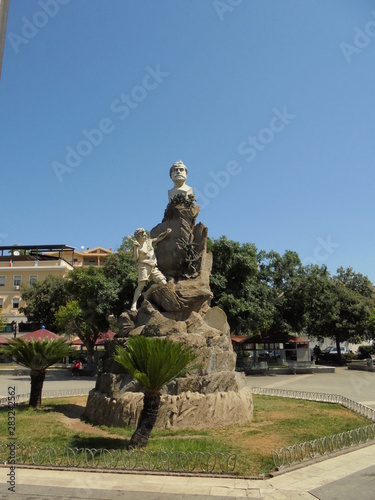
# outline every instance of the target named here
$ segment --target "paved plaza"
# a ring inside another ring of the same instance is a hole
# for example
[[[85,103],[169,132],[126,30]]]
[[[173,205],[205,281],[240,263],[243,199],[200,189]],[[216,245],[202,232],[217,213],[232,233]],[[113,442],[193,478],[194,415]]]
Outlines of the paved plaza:
[[[373,499],[375,495],[375,443],[322,460],[264,479],[251,479],[220,477],[146,474],[59,470],[44,470],[16,467],[16,493],[9,493],[5,484],[8,471],[6,466],[0,468],[0,500],[11,498],[15,500],[58,499],[80,499],[171,500],[190,499],[190,500],[246,498],[270,499],[315,499],[326,500],[358,498],[362,500]],[[375,377],[375,373],[349,371],[345,368],[336,368],[335,373],[323,373],[300,375],[271,375],[247,377],[247,383],[254,387],[266,387],[338,394],[375,408],[375,397],[373,388]],[[88,390],[96,383],[93,379],[72,379],[64,375],[64,377],[50,376],[46,383],[49,390],[86,386]],[[9,375],[0,375],[0,394],[5,394],[9,384],[15,384],[19,393],[30,390],[28,377],[17,377]]]
[[[201,500],[212,498],[219,500],[251,498],[256,499],[275,500],[316,499],[323,500],[348,499],[373,500],[375,488],[375,444],[351,452],[264,480],[235,478],[211,477],[189,477],[185,476],[94,472],[27,469],[16,468],[16,492],[9,494],[5,485],[6,467],[0,468],[1,481],[0,488],[0,500],[11,498],[15,500],[58,499],[74,499],[177,500]]]
[[[375,409],[375,392],[374,388],[375,378],[375,372],[349,370],[345,367],[336,367],[334,373],[320,373],[308,374],[286,375],[278,375],[272,374],[252,376],[247,376],[247,383],[253,387],[272,388],[334,394],[340,395]]]
[[[95,385],[96,381],[96,377],[72,377],[69,370],[64,371],[60,370],[59,371],[47,370],[46,378],[43,387],[43,391],[62,391],[80,389],[87,391],[87,394]],[[15,387],[15,395],[21,395],[26,394],[30,392],[30,375],[2,374],[0,369],[0,398],[8,396],[8,387]]]

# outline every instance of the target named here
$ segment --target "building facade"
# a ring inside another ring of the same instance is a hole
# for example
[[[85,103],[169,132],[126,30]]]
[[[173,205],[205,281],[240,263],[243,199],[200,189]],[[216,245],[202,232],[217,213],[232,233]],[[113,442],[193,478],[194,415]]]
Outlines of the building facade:
[[[8,325],[8,332],[12,325],[18,324],[22,322],[27,322],[27,318],[23,314],[20,309],[25,305],[21,298],[21,284],[32,285],[34,281],[40,281],[45,279],[48,275],[63,276],[69,271],[73,269],[74,255],[74,248],[63,245],[30,245],[28,246],[0,246],[0,305],[2,318]],[[72,256],[72,260],[67,260],[64,255],[70,254]],[[48,255],[51,253],[55,255]]]
[[[21,285],[31,286],[34,281],[42,281],[49,275],[60,276],[64,277],[67,273],[75,267],[87,267],[92,266],[101,267],[108,256],[113,253],[111,249],[100,247],[78,251],[73,247],[65,245],[16,245],[12,246],[0,246],[0,309],[2,319],[7,323],[7,331],[11,332],[20,323],[26,323],[27,319],[20,309],[26,305],[21,298]]]
[[[106,259],[109,255],[113,253],[111,247],[109,250],[102,247],[96,247],[91,249],[89,248],[80,251],[73,249],[74,250],[64,249],[63,256],[65,260],[73,263],[74,267],[87,267],[91,265],[95,267],[100,267],[104,264]],[[58,257],[58,252],[51,252],[47,255]]]

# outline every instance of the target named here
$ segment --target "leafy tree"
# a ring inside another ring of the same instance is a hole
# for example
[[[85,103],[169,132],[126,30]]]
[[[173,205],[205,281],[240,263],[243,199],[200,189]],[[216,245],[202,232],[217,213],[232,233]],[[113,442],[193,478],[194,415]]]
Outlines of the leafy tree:
[[[371,305],[367,299],[357,292],[347,287],[340,282],[334,281],[333,284],[335,291],[337,301],[336,306],[335,338],[337,347],[339,353],[339,343],[345,340],[355,342],[359,342],[364,338],[369,338],[370,319]]]
[[[84,338],[86,335],[90,335],[90,329],[83,319],[82,311],[77,300],[72,301],[68,301],[67,306],[61,306],[56,316],[56,322],[58,329],[66,334],[66,335],[71,336],[77,335],[80,338]]]
[[[273,316],[269,331],[285,334],[303,331],[306,323],[306,298],[304,291],[305,270],[301,263],[299,256],[296,252],[286,251],[282,256],[274,251],[267,253],[263,251],[259,253],[259,268],[260,280],[269,287],[271,291],[269,299],[273,306]]]
[[[65,281],[63,277],[48,275],[43,281],[36,281],[30,286],[26,287],[22,286],[21,296],[22,300],[26,302],[26,306],[20,309],[26,316],[29,322],[39,324],[40,326],[44,325],[47,329],[54,330],[56,326],[55,321],[55,316],[61,305],[65,305],[68,299],[68,294],[65,288]]]
[[[213,264],[210,284],[214,295],[213,304],[219,306],[226,312],[232,331],[240,332],[261,331],[267,330],[272,322],[273,312],[273,306],[270,300],[270,289],[267,283],[262,282],[258,272],[257,249],[253,244],[241,244],[222,237],[210,243],[210,249],[213,254]]]
[[[305,293],[309,298],[309,302],[307,305],[307,332],[309,336],[323,340],[327,333],[327,329],[331,321],[327,318],[332,318],[335,313],[335,299],[332,290],[332,286],[331,277],[326,266],[320,266],[315,265],[306,267]]]
[[[358,293],[362,296],[371,300],[374,296],[374,288],[371,282],[368,277],[360,273],[356,273],[350,266],[346,269],[342,267],[337,269],[337,274],[333,277],[333,281],[342,283],[345,287]]]
[[[76,268],[68,273],[65,286],[71,300],[65,307],[57,312],[57,317],[61,328],[69,334],[76,333],[87,348],[88,360],[88,365],[92,365],[95,344],[100,333],[108,330],[108,317],[111,313],[117,298],[118,291],[117,284],[108,279],[105,275],[102,268],[96,268],[92,266],[86,269],[82,268]],[[77,328],[77,332],[72,331],[74,324]]]
[[[1,315],[2,313],[2,308],[0,308],[0,332],[3,331],[7,324],[7,323]]]
[[[266,333],[275,332],[280,333],[301,332],[305,326],[306,320],[305,299],[303,295],[305,272],[297,253],[287,250],[283,256],[274,251],[267,253],[263,251],[258,252],[253,244],[242,244],[228,240],[223,237],[218,240],[209,243],[213,256],[213,266],[211,280],[211,285],[214,295],[214,303],[225,310],[232,330],[238,332]]]
[[[138,270],[137,265],[132,261],[131,243],[129,237],[125,237],[122,244],[117,251],[117,252],[108,256],[103,267],[104,275],[115,284],[118,290],[117,300],[114,301],[112,313],[118,318],[124,310],[130,308],[135,290],[137,286],[138,276]]]
[[[367,280],[361,275],[357,275],[350,268],[346,270],[339,268],[337,276],[331,277],[325,266],[313,266],[309,268],[306,283],[306,291],[309,298],[308,307],[308,314],[307,331],[309,335],[322,339],[326,337],[331,338],[336,343],[339,365],[342,361],[341,357],[340,344],[344,342],[352,342],[357,343],[366,338],[370,338],[373,334],[372,321],[372,315],[374,310],[372,298],[369,293],[370,289],[366,286]]]
[[[374,340],[375,340],[375,308],[373,307],[370,312],[369,317],[369,333],[370,333],[369,337]]]
[[[20,337],[9,341],[8,343],[0,348],[1,352],[15,359],[17,363],[30,369],[31,385],[31,389],[29,402],[29,406],[33,407],[37,407],[41,406],[42,390],[47,368],[59,361],[59,360],[72,354],[72,349],[65,339],[61,339],[30,341],[25,340]]]
[[[147,338],[143,336],[138,336],[129,339],[125,348],[118,345],[114,359],[126,369],[144,388],[144,395],[143,406],[137,427],[130,440],[127,448],[146,446],[153,428],[156,422],[160,404],[161,390],[163,386],[192,369],[191,363],[196,359],[196,354],[182,343],[175,343],[168,339],[152,338]]]

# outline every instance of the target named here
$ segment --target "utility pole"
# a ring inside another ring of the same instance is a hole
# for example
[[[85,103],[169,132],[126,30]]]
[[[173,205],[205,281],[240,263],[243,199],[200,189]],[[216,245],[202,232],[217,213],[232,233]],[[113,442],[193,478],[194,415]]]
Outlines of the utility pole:
[[[3,55],[4,49],[6,30],[7,21],[9,5],[9,0],[0,0],[0,78],[1,76],[1,72]]]

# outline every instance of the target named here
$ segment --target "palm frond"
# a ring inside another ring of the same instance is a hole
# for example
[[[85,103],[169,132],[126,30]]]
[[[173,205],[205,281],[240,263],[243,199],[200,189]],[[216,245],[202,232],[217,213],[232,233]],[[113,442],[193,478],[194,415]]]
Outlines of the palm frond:
[[[54,340],[45,339],[44,341],[38,340],[27,341],[20,338],[10,340],[9,343],[1,347],[0,351],[8,356],[13,357],[16,363],[36,371],[45,369],[62,359],[72,354],[72,349],[65,339],[52,339]]]
[[[144,388],[150,390],[160,390],[162,386],[182,375],[192,368],[191,363],[196,359],[197,355],[191,348],[187,347],[181,342],[173,342],[168,339],[150,338],[139,336],[128,340],[125,348],[117,345],[116,354],[114,359],[126,369],[135,379],[139,381]]]

